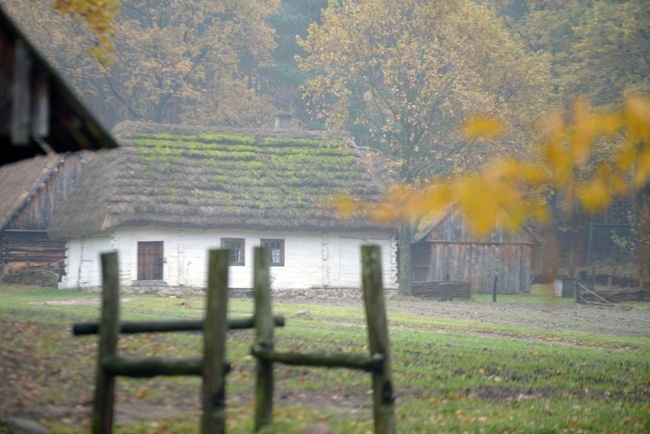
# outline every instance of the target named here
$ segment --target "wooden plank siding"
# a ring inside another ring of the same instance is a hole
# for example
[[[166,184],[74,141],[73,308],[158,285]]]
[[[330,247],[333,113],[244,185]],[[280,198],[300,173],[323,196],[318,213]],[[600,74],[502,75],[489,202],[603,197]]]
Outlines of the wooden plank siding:
[[[494,276],[498,276],[498,293],[518,293],[528,291],[531,277],[531,267],[532,245],[517,244],[428,243],[424,240],[414,246],[413,257],[414,267],[413,281],[465,281],[471,284],[473,293],[490,293],[492,289]],[[421,265],[427,256],[430,260],[428,266]],[[428,250],[424,245],[429,244]]]
[[[497,292],[507,294],[528,292],[530,288],[533,249],[537,242],[534,236],[525,229],[514,233],[503,230],[495,230],[487,238],[480,238],[473,234],[463,214],[454,208],[442,216],[438,216],[425,235],[412,245],[413,282],[464,281],[470,284],[474,293],[491,293],[496,275],[498,279]]]
[[[28,200],[17,210],[3,229],[24,230],[41,230],[46,231],[54,211],[72,189],[77,180],[86,161],[83,157],[77,154],[69,154],[62,158],[49,176],[33,189]]]

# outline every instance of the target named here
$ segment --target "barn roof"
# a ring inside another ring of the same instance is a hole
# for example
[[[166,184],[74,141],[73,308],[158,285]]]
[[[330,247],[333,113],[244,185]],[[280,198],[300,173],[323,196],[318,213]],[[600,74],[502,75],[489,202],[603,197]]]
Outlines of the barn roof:
[[[42,184],[55,172],[57,168],[64,159],[65,155],[49,155],[47,156],[40,156],[0,167],[0,230],[5,227],[30,199]]]
[[[112,131],[120,143],[120,150],[98,153],[86,167],[73,191],[55,213],[49,228],[52,237],[71,238],[105,233],[117,227],[151,226],[207,229],[212,228],[267,229],[284,230],[372,230],[395,231],[362,218],[343,219],[336,216],[331,206],[337,195],[345,193],[369,200],[378,199],[383,189],[366,158],[372,155],[359,149],[345,136],[331,137],[319,132],[287,130],[276,131],[152,124],[123,122]]]
[[[73,93],[58,74],[5,13],[0,4],[0,166],[53,151],[58,153],[88,149],[113,148],[118,147],[116,143]]]
[[[511,243],[537,243],[541,242],[540,236],[533,231],[530,227],[524,226],[518,233],[514,233],[501,229],[494,230],[488,237],[482,238],[477,236],[469,229],[469,225],[465,217],[460,211],[457,203],[452,203],[444,208],[426,217],[419,223],[417,231],[413,238],[413,243],[417,243],[424,240],[431,238],[432,234],[435,241],[454,242],[483,242],[504,244]]]

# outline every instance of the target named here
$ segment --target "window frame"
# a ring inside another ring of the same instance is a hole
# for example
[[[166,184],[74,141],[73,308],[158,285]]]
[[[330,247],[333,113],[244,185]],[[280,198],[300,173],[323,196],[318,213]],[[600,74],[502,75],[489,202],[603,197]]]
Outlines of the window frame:
[[[285,239],[260,239],[260,246],[270,248],[265,244],[274,243],[280,243],[280,262],[273,262],[273,253],[271,248],[270,256],[269,265],[273,267],[273,266],[278,267],[283,267],[285,264]]]
[[[245,266],[245,238],[221,238],[221,248],[228,248],[230,251],[229,261],[229,265],[236,266]],[[226,245],[228,243],[236,243],[234,242],[240,243],[240,261],[233,262],[233,252],[234,248]]]

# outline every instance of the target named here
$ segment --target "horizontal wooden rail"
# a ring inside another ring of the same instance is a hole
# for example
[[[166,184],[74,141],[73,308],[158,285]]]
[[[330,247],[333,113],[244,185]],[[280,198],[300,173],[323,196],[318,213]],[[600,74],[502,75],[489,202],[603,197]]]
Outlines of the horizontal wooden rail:
[[[122,322],[119,325],[119,333],[126,334],[164,332],[197,331],[202,331],[203,327],[203,320],[181,320],[177,321]],[[76,336],[98,334],[99,327],[99,323],[95,322],[77,323],[73,325],[73,334]],[[227,328],[231,330],[254,328],[254,321],[253,317],[244,318],[230,319],[229,318]],[[274,324],[281,327],[285,325],[285,320],[283,316],[274,316]]]
[[[104,359],[102,365],[104,370],[110,375],[137,378],[148,378],[156,376],[202,376],[203,358],[168,359],[166,358],[141,358],[137,359],[118,356],[113,356]],[[226,363],[223,373],[228,373],[231,368],[230,364]]]
[[[357,369],[369,372],[382,373],[384,358],[382,354],[376,353],[371,356],[342,353],[326,354],[308,354],[289,352],[285,353],[267,350],[261,346],[256,344],[251,348],[251,354],[260,359],[266,362],[273,362],[297,366],[316,366],[332,368],[346,368]]]

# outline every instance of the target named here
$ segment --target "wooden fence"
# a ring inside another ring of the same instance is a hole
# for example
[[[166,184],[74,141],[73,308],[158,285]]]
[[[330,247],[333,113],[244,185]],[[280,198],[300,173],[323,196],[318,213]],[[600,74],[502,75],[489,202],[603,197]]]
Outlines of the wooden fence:
[[[291,365],[333,367],[364,370],[372,374],[374,424],[376,433],[395,433],[394,402],[389,346],[382,280],[380,250],[378,246],[363,246],[362,251],[362,276],[370,354],[310,354],[276,351],[274,347],[274,326],[284,326],[284,318],[272,315],[268,249],[256,247],[254,274],[254,315],[250,318],[227,320],[229,250],[223,249],[210,251],[206,311],[204,321],[142,322],[119,322],[119,294],[117,253],[102,254],[102,303],[100,323],[80,323],[73,326],[74,335],[99,334],[99,344],[95,396],[91,431],[104,434],[112,432],[114,408],[115,380],[117,376],[140,377],[192,375],[203,377],[201,432],[206,433],[225,433],[225,379],[230,366],[225,360],[226,330],[233,329],[256,328],[256,336],[251,352],[257,359],[255,422],[255,432],[271,424],[273,419],[274,363]],[[151,358],[137,359],[122,357],[117,354],[117,339],[119,333],[190,331],[204,330],[203,358],[171,359]]]

